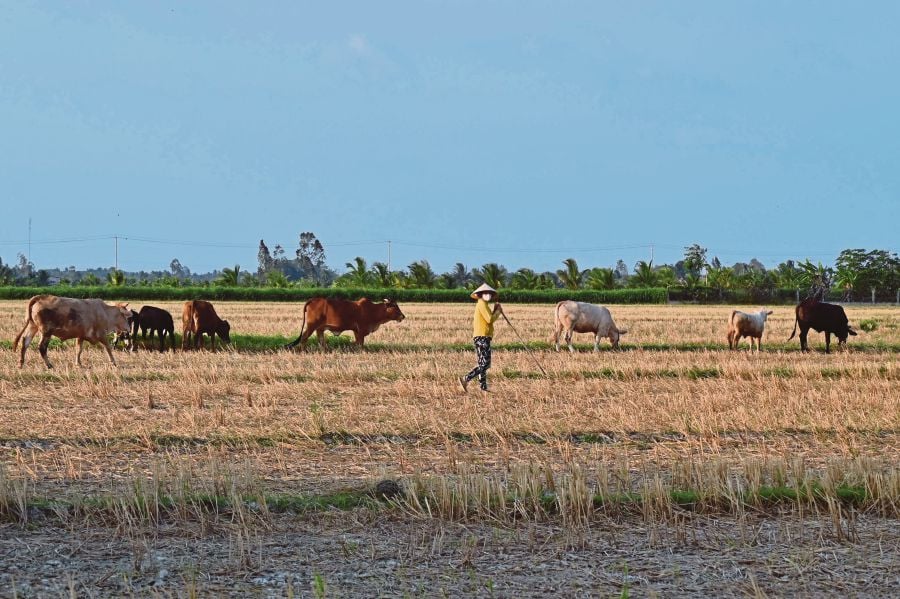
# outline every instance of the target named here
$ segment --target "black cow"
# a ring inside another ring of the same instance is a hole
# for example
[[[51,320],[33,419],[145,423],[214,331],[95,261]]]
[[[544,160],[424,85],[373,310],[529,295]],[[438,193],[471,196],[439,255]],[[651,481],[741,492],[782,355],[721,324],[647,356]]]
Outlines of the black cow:
[[[135,351],[135,341],[138,329],[138,325],[140,317],[138,312],[134,310],[130,310],[130,315],[127,319],[129,328],[129,332],[117,332],[114,337],[113,343],[113,347],[118,348],[119,342],[124,342],[124,346],[127,351]]]
[[[167,334],[170,338],[171,347],[174,352],[175,346],[174,323],[172,315],[168,311],[152,306],[143,306],[140,311],[138,318],[138,322],[141,331],[142,339],[146,340],[148,330],[150,333],[150,340],[152,341],[154,332],[158,335],[160,344],[160,352],[165,351],[165,338]],[[137,330],[137,326],[134,327],[133,335],[136,336]]]
[[[839,346],[845,345],[849,334],[856,337],[857,333],[848,325],[848,319],[842,306],[823,302],[808,298],[795,307],[795,323],[793,332],[788,341],[796,335],[798,323],[800,328],[801,351],[809,351],[807,340],[808,331],[811,328],[818,332],[825,332],[826,346],[826,353],[830,353],[831,333],[835,334],[839,341]]]

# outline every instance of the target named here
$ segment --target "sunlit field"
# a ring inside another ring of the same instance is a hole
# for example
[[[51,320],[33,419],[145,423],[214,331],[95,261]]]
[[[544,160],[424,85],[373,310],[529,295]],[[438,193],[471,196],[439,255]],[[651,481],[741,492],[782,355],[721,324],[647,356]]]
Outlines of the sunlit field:
[[[32,346],[20,371],[10,346],[23,323],[25,301],[0,301],[0,436],[0,550],[7,552],[0,570],[0,584],[31,592],[181,595],[259,592],[281,595],[435,595],[622,594],[676,595],[681,590],[713,594],[755,595],[830,592],[883,594],[895,584],[900,550],[900,310],[893,306],[850,306],[845,309],[859,336],[850,338],[847,350],[824,354],[824,336],[810,332],[812,353],[800,353],[798,340],[787,341],[795,321],[792,307],[775,306],[759,354],[726,347],[728,306],[610,306],[623,338],[618,352],[604,339],[597,354],[590,335],[576,335],[577,353],[552,351],[553,306],[506,305],[506,312],[528,349],[506,323],[497,322],[490,394],[461,393],[454,379],[472,368],[471,305],[401,304],[407,320],[384,324],[359,351],[347,340],[331,340],[330,350],[286,351],[279,348],[299,333],[302,305],[216,302],[217,313],[231,323],[233,344],[218,351],[116,353],[117,369],[99,348],[84,351],[83,368],[75,367],[73,343],[51,345],[49,371]],[[399,494],[372,492],[386,478],[399,483]],[[157,303],[172,312],[180,330],[180,303]],[[63,546],[50,565],[45,554]],[[2,540],[17,537],[30,549]]]

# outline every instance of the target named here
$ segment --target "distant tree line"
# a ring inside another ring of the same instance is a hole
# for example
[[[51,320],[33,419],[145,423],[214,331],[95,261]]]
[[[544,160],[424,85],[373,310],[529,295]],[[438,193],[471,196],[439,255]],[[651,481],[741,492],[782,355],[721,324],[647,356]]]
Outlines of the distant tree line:
[[[278,243],[272,251],[263,239],[259,241],[256,272],[243,271],[239,265],[201,274],[193,273],[176,258],[171,261],[168,271],[125,273],[114,269],[66,270],[37,270],[21,253],[15,266],[5,265],[0,258],[0,285],[43,286],[50,284],[98,286],[197,286],[298,288],[391,289],[471,289],[485,282],[498,289],[529,290],[613,290],[623,288],[666,288],[680,300],[723,300],[739,291],[750,299],[774,297],[776,290],[795,290],[803,296],[838,297],[845,301],[867,300],[874,289],[880,298],[891,299],[900,287],[900,261],[896,253],[885,250],[846,249],[841,252],[832,266],[819,262],[787,260],[770,269],[757,259],[725,266],[716,256],[708,260],[708,250],[697,243],[685,247],[682,259],[672,264],[655,264],[651,261],[638,260],[630,269],[621,258],[613,267],[582,268],[574,258],[565,259],[558,270],[540,272],[527,267],[512,271],[497,263],[488,263],[472,268],[458,262],[447,272],[436,272],[427,260],[418,260],[400,269],[392,269],[384,262],[369,263],[362,255],[345,264],[344,272],[339,274],[327,266],[325,248],[312,231],[299,234],[297,248],[290,254]]]

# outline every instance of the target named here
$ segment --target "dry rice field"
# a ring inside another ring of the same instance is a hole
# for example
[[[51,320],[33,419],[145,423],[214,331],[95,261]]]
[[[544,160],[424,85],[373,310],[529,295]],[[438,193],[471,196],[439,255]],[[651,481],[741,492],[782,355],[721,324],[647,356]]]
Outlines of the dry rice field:
[[[101,349],[85,350],[83,369],[75,367],[71,343],[51,347],[52,372],[45,369],[33,347],[20,371],[9,345],[23,323],[25,301],[2,301],[0,309],[0,592],[5,596],[577,596],[893,596],[900,585],[900,310],[892,306],[848,306],[851,323],[873,329],[849,340],[849,350],[825,355],[823,335],[810,336],[813,353],[801,354],[797,340],[787,343],[793,324],[792,307],[775,307],[759,354],[726,349],[726,306],[611,306],[618,327],[628,329],[621,351],[590,352],[590,336],[579,336],[577,353],[551,351],[552,306],[506,305],[507,314],[534,352],[526,352],[506,323],[497,323],[490,395],[459,392],[454,378],[472,368],[471,305],[402,304],[407,319],[374,332],[361,352],[339,342],[329,351],[287,352],[276,348],[299,332],[300,305],[218,302],[217,311],[232,324],[233,346],[217,352],[118,352],[119,368],[110,367]],[[177,316],[180,304],[157,303]]]

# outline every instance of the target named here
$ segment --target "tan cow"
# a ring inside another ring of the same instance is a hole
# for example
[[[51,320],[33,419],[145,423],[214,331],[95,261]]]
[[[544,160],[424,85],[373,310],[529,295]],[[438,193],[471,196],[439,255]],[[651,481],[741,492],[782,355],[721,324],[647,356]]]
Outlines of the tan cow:
[[[81,367],[81,355],[84,341],[103,345],[112,364],[116,365],[110,346],[108,336],[112,333],[127,333],[129,328],[128,320],[130,313],[125,304],[109,305],[98,299],[77,299],[45,295],[39,295],[31,298],[28,303],[26,322],[14,342],[12,350],[16,350],[20,340],[22,341],[19,359],[19,368],[24,365],[25,353],[35,335],[40,331],[41,335],[39,351],[48,369],[53,367],[46,355],[51,336],[55,336],[62,340],[76,339],[76,364]]]

